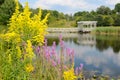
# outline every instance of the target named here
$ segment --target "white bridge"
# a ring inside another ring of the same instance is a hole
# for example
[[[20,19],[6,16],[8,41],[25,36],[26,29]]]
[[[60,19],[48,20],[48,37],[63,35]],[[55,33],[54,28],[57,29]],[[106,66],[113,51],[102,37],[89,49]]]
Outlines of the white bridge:
[[[51,33],[66,33],[64,32],[69,33],[82,32],[90,32],[94,29],[96,28],[97,21],[81,21],[79,22],[78,23],[78,27],[76,28],[48,28],[47,31]]]
[[[51,33],[51,32],[58,33],[65,33],[63,32],[70,33],[79,32],[79,29],[77,28],[48,28],[47,31]]]

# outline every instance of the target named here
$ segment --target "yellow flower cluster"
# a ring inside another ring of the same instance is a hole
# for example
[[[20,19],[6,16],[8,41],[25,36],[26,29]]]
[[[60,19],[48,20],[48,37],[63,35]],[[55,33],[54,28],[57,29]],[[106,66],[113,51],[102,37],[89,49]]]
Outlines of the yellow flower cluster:
[[[16,32],[10,32],[12,33],[1,34],[0,37],[1,39],[7,42],[20,43],[21,41],[20,35],[15,33]]]
[[[31,72],[35,69],[34,68],[32,64],[27,64],[25,67],[26,72]]]
[[[17,54],[18,59],[21,59],[22,57],[22,52],[20,48],[20,46],[16,46]]]
[[[74,69],[72,68],[69,70],[64,72],[63,74],[64,80],[75,80],[77,78],[74,73]]]
[[[17,6],[16,4],[16,9],[14,14],[13,15],[10,19],[9,28],[9,32],[13,32],[13,31],[18,34],[20,34],[21,39],[25,41],[30,40],[38,43],[41,44],[44,42],[44,36],[48,33],[46,32],[47,26],[47,24],[46,24],[48,16],[50,15],[48,13],[45,18],[42,20],[41,21],[42,12],[43,11],[39,10],[39,13],[35,15],[32,17],[31,18],[31,13],[29,9],[28,3],[26,3],[26,5],[22,13],[21,11],[20,13],[19,9],[18,2],[16,2]]]
[[[27,40],[27,42],[26,53],[24,57],[26,58],[24,59],[29,58],[31,62],[34,56],[35,56],[32,48],[32,44],[30,40]]]

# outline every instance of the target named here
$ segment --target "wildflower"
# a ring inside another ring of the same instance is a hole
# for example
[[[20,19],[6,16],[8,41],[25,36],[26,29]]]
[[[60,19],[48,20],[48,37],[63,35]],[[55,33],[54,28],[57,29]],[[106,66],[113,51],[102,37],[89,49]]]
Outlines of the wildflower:
[[[0,35],[0,36],[4,41],[8,42],[19,43],[21,40],[19,34],[14,33],[16,32],[11,32],[9,33],[8,33]]]
[[[17,51],[17,56],[19,59],[22,58],[22,54],[21,50],[19,46],[16,47]]]
[[[66,71],[65,70],[63,74],[64,80],[75,80],[77,78],[74,73],[74,69],[72,67],[70,70]]]
[[[63,49],[64,46],[64,41],[62,39],[62,35],[59,36],[60,45]]]
[[[76,67],[75,72],[76,76],[77,75],[79,74],[79,69],[80,68]]]
[[[27,45],[26,50],[25,59],[28,58],[29,58],[31,61],[34,56],[35,56],[33,52],[32,45],[31,41],[29,40],[27,40]]]
[[[35,69],[34,68],[32,64],[27,64],[25,67],[26,72],[31,72]]]
[[[36,49],[36,52],[39,53],[40,51],[40,47],[39,45]]]
[[[79,68],[80,72],[83,68],[83,64],[81,63]]]
[[[18,34],[19,34],[21,39],[24,41],[31,40],[33,42],[37,43],[41,45],[44,43],[44,36],[48,33],[46,32],[47,26],[47,19],[49,15],[48,13],[43,20],[41,20],[41,16],[42,16],[41,10],[38,11],[40,12],[32,17],[31,18],[31,14],[28,3],[26,3],[25,7],[22,13],[21,11],[20,13],[19,9],[18,0],[16,0],[16,6],[15,13],[13,13],[12,18],[11,16],[10,21],[8,25],[10,26],[9,29],[8,33],[9,32],[13,32],[13,31]]]
[[[75,74],[81,78],[83,77],[82,68],[83,70],[83,64],[79,64],[81,65],[75,69]]]
[[[57,64],[53,59],[52,61],[52,65],[55,67]]]
[[[52,47],[52,52],[51,52],[54,56],[56,53],[56,49],[55,51],[56,47],[56,43],[54,41]]]

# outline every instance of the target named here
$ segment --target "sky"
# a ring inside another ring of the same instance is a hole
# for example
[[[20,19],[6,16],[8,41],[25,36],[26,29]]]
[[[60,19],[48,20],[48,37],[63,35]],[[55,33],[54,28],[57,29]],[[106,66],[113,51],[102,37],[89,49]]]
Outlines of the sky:
[[[36,8],[40,7],[41,8],[43,9],[56,10],[60,12],[62,12],[66,14],[66,13],[69,14],[74,14],[75,12],[82,11],[90,11],[95,10],[102,5],[106,6],[112,9],[114,9],[116,3],[120,3],[120,0],[19,0],[22,5],[24,5],[25,2],[28,2],[30,7],[35,9]]]

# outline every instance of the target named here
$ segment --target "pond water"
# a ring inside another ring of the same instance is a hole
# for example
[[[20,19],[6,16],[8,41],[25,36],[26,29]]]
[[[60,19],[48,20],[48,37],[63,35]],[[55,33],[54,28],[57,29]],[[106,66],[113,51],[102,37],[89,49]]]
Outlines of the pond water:
[[[93,35],[86,33],[88,34],[71,33],[62,33],[63,39],[65,42],[65,46],[71,48],[73,48],[75,52],[75,68],[77,65],[78,67],[80,63],[83,63],[84,65],[84,70],[87,71],[91,72],[94,71],[96,72],[96,74],[108,75],[112,77],[119,77],[120,75],[120,36],[103,35]],[[48,38],[48,44],[51,45],[52,45],[53,40],[54,41],[56,41],[58,50],[60,47],[58,43],[59,42],[58,35],[59,37],[60,33],[51,33],[47,35],[46,38]]]

